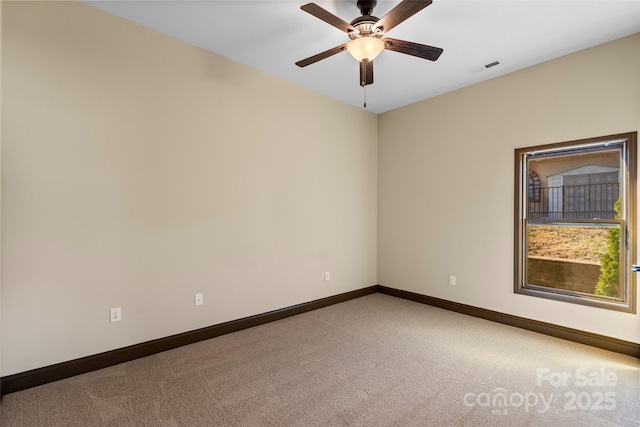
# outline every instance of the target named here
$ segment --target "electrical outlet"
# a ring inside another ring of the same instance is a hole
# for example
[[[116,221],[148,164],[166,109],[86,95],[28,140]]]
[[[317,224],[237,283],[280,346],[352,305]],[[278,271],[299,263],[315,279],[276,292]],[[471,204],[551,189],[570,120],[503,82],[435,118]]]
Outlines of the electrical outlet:
[[[110,311],[110,322],[117,322],[121,320],[122,318],[121,312],[121,308],[119,307],[115,308],[111,308]]]
[[[329,281],[330,279],[330,272],[325,272],[325,281]]]
[[[197,293],[199,294],[195,294],[194,298],[195,306],[198,306],[203,305],[203,294],[201,293]]]
[[[454,286],[456,286],[456,277],[454,276],[450,276],[449,279],[449,285]]]

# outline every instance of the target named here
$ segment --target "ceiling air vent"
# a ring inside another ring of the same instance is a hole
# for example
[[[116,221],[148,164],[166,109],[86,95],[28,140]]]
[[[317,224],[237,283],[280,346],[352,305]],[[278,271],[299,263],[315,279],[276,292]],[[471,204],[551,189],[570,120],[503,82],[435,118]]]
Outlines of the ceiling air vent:
[[[470,70],[474,73],[477,73],[484,70],[500,65],[500,62],[497,60],[495,60],[484,65],[476,67]]]

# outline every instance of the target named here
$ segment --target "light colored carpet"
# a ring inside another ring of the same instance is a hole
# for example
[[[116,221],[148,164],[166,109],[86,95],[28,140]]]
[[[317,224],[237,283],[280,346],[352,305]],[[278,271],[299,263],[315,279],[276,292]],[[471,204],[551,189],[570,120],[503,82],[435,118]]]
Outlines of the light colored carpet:
[[[473,426],[640,426],[640,360],[626,356],[380,294],[375,294],[105,369],[4,396],[0,406],[0,426],[48,426],[426,426],[468,425]]]

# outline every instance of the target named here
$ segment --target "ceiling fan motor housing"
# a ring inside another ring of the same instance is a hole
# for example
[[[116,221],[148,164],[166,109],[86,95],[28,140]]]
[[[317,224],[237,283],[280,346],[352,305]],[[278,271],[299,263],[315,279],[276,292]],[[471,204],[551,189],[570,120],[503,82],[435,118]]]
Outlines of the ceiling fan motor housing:
[[[383,32],[381,28],[374,29],[374,25],[379,21],[379,18],[369,15],[364,15],[355,19],[350,23],[357,31],[349,31],[348,33],[349,37],[353,40],[357,38],[371,36],[378,38],[382,37]]]

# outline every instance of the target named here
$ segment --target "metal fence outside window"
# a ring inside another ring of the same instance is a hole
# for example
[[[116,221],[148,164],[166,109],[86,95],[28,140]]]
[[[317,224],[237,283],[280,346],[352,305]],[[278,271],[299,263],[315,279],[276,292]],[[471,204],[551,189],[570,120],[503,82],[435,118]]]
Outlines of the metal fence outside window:
[[[533,219],[615,219],[614,203],[619,199],[619,183],[606,183],[602,184],[576,185],[553,187],[538,187],[534,198],[530,192],[528,211],[528,218]]]

